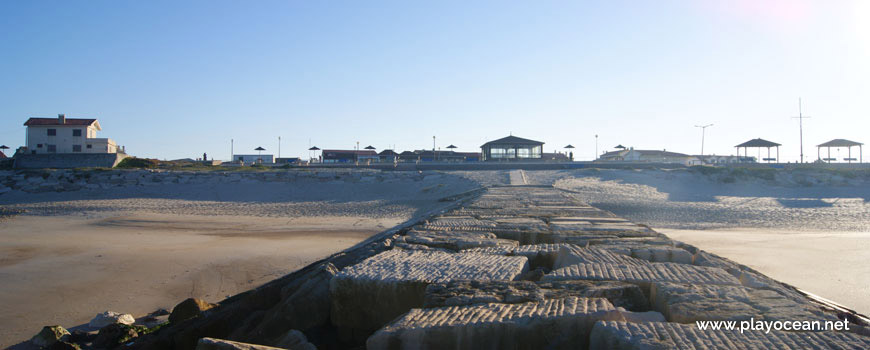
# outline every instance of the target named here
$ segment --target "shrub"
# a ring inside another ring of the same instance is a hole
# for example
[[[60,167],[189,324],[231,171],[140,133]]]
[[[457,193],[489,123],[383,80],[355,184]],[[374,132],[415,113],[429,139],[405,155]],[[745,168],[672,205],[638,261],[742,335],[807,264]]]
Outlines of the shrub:
[[[155,168],[159,165],[159,161],[155,159],[129,157],[122,160],[116,167],[119,168]]]

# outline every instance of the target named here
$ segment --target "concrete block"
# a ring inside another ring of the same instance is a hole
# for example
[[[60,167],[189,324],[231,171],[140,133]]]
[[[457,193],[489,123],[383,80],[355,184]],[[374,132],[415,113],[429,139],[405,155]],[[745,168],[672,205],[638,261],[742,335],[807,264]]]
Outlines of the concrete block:
[[[590,336],[590,348],[597,349],[631,350],[652,349],[814,349],[818,350],[829,349],[863,349],[870,348],[870,338],[842,332],[792,332],[772,331],[768,333],[761,331],[747,331],[742,333],[738,330],[730,331],[725,330],[707,331],[699,331],[695,325],[659,322],[643,323],[635,323],[612,321],[603,321],[595,324]]]
[[[488,304],[427,309],[414,309],[372,335],[365,344],[368,349],[536,349],[540,348],[555,349],[586,349],[590,331],[597,320],[623,320],[621,315],[606,299],[569,297],[538,302],[515,304]]]
[[[344,337],[358,339],[358,334],[368,334],[410,309],[422,306],[426,287],[432,283],[445,283],[456,280],[474,280],[478,281],[501,280],[511,280],[528,270],[527,258],[521,257],[477,254],[454,254],[437,251],[412,251],[399,249],[384,252],[369,258],[356,265],[345,268],[330,281],[331,312],[333,324],[345,331]]]

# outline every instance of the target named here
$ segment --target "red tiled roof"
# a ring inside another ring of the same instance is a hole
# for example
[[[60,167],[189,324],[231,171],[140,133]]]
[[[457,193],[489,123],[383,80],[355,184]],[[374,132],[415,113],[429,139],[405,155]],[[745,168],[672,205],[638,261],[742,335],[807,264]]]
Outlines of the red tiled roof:
[[[88,126],[94,124],[98,119],[86,119],[70,118],[66,118],[64,124],[61,124],[58,118],[30,118],[23,124],[26,126],[44,126],[63,125],[84,126]]]

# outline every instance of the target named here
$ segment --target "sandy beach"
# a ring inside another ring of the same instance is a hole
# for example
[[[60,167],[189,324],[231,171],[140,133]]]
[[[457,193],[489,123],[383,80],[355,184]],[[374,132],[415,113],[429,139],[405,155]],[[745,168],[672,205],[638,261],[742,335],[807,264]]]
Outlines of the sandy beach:
[[[0,349],[28,339],[44,325],[55,324],[71,327],[86,323],[97,313],[109,310],[141,316],[161,308],[170,309],[184,298],[193,297],[216,302],[289,273],[430,210],[447,205],[437,199],[473,188],[474,182],[454,177],[429,180],[408,178],[388,182],[354,183],[308,181],[219,184],[169,184],[151,187],[126,187],[119,190],[87,190],[58,193],[7,193],[0,197],[0,207],[27,211],[0,223]]]

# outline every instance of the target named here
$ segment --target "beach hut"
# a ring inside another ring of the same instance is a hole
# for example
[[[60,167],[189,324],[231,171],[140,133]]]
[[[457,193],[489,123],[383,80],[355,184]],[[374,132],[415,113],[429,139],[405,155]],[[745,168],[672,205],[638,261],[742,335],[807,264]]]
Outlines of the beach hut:
[[[828,162],[836,161],[836,158],[831,158],[830,148],[840,148],[844,147],[848,149],[848,156],[842,160],[850,163],[854,161],[863,162],[863,151],[862,149],[863,143],[842,139],[836,139],[817,145],[817,153],[818,159]],[[851,152],[851,148],[856,146],[859,147],[859,158],[852,158]],[[827,148],[827,158],[820,158],[820,148]]]

